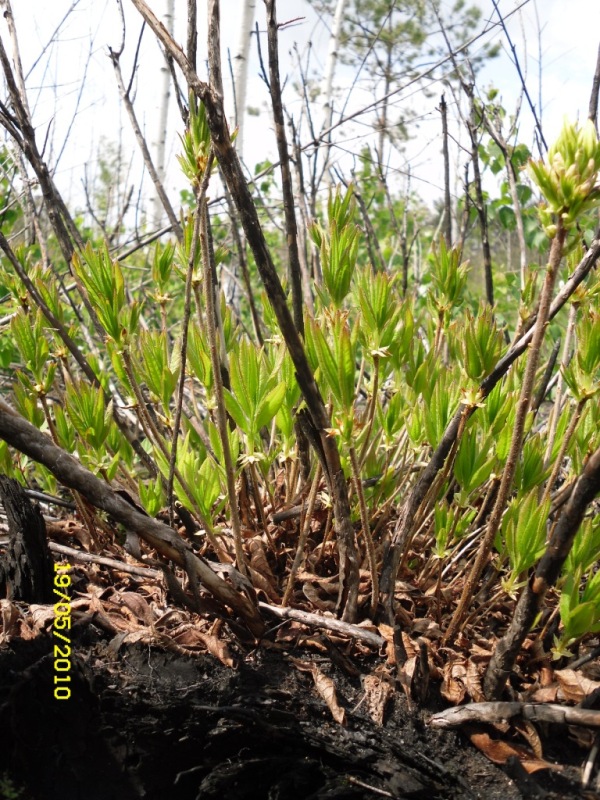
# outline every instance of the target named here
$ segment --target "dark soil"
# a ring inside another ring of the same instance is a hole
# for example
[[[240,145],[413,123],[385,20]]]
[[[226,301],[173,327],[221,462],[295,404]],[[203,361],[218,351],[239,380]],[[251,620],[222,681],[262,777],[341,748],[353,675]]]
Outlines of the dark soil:
[[[26,641],[15,639],[0,648],[0,796],[40,800],[104,800],[206,798],[289,800],[343,798],[477,798],[509,800],[532,797],[577,798],[578,765],[585,753],[569,748],[565,730],[555,730],[545,739],[545,758],[572,765],[561,772],[543,771],[527,778],[518,771],[511,777],[476,751],[460,733],[434,730],[427,725],[428,712],[409,708],[406,698],[398,692],[388,710],[384,727],[377,726],[359,704],[363,693],[359,678],[351,679],[324,658],[318,666],[334,679],[349,722],[345,728],[335,723],[315,689],[310,675],[295,668],[285,653],[264,649],[238,651],[238,667],[231,670],[209,655],[192,658],[137,645],[120,648],[92,624],[76,625],[72,631],[74,650],[71,700],[58,701],[53,698],[53,669],[48,636]],[[368,673],[375,664],[363,663],[358,667]],[[295,658],[308,658],[307,654],[297,650]]]

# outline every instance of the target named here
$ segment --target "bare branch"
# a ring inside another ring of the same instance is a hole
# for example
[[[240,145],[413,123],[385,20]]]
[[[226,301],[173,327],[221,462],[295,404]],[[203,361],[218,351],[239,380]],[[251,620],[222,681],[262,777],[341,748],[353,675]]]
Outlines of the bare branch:
[[[294,321],[298,331],[303,337],[304,331],[301,269],[299,256],[297,223],[296,219],[289,154],[285,130],[279,69],[278,38],[278,31],[275,0],[266,0],[268,37],[269,82],[278,151],[281,168],[283,197],[288,255],[289,259],[288,272],[292,293]]]
[[[139,126],[129,94],[125,88],[120,67],[119,53],[109,48],[110,57],[112,62],[119,91],[129,117],[131,125],[147,169],[170,223],[177,240],[181,243],[184,239],[181,227],[155,167],[145,138]]]
[[[234,609],[238,613],[255,636],[260,636],[264,630],[264,625],[254,604],[219,577],[205,560],[192,553],[187,543],[170,528],[139,511],[118,495],[106,484],[87,470],[73,457],[57,446],[46,436],[14,411],[8,404],[0,399],[0,437],[11,446],[47,467],[62,484],[80,493],[93,505],[111,515],[114,519],[133,531],[165,557],[187,570],[191,579],[199,580],[218,601]],[[243,581],[242,576],[238,574],[239,582]]]
[[[545,552],[537,566],[534,574],[521,594],[510,625],[505,635],[496,646],[485,676],[484,689],[486,697],[497,700],[501,695],[508,676],[524,640],[531,628],[541,608],[542,603],[549,589],[555,585],[565,561],[571,549],[574,539],[589,505],[600,491],[600,447],[588,459],[576,483],[568,501],[557,522]]]
[[[595,71],[590,98],[588,114],[588,118],[593,121],[598,130],[598,103],[600,91],[600,46],[599,46]]]
[[[327,468],[331,482],[339,556],[340,584],[337,607],[347,621],[353,621],[357,614],[358,588],[358,563],[353,525],[351,521],[347,487],[336,441],[325,432],[331,427],[330,418],[308,362],[303,345],[287,305],[286,297],[262,231],[255,206],[246,183],[239,160],[231,142],[220,95],[199,78],[182,51],[143,0],[131,0],[179,65],[190,87],[204,103],[214,151],[237,208],[248,242],[253,252],[256,264],[296,370],[297,379],[306,401],[315,429],[315,434],[321,441],[327,460]]]

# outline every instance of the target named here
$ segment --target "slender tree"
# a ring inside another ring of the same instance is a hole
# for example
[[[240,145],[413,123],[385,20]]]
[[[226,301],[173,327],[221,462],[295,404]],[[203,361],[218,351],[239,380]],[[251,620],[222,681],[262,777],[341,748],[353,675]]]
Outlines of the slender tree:
[[[235,116],[235,124],[237,128],[236,147],[241,160],[244,156],[245,115],[247,99],[248,75],[248,68],[251,40],[254,24],[256,0],[243,0],[242,12],[240,21],[239,36],[237,47],[234,56],[234,76]]]
[[[158,179],[161,185],[165,183],[166,151],[166,146],[168,131],[169,109],[171,94],[171,76],[168,62],[166,58],[161,68],[159,104],[159,119],[155,144],[156,158],[156,170]],[[163,214],[163,203],[158,192],[152,199],[153,205],[153,221],[154,227],[159,228]],[[174,23],[175,0],[167,0],[164,21],[165,26],[172,36]]]

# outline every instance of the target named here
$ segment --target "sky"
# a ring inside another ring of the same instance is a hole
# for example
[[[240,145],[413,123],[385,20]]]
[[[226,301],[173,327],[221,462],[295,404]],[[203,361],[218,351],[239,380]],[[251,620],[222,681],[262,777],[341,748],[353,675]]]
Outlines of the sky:
[[[56,181],[68,200],[80,206],[85,204],[84,183],[90,184],[102,139],[121,143],[129,169],[127,180],[138,185],[142,162],[121,106],[107,47],[119,48],[122,32],[116,0],[78,0],[51,4],[34,0],[12,0],[38,143],[45,143],[45,152],[56,171]],[[548,143],[557,135],[564,117],[585,119],[600,37],[600,3],[595,0],[529,0],[506,23]],[[410,105],[418,117],[415,138],[389,160],[390,168],[400,181],[410,165],[412,186],[430,204],[441,195],[440,127],[438,107],[442,86],[432,84],[430,97],[410,90],[399,93],[394,100],[400,110]],[[283,79],[288,78],[283,99],[296,117],[301,113],[301,101],[293,85],[297,78],[294,46],[305,61],[310,43],[310,60],[316,80],[324,67],[329,37],[327,25],[317,16],[311,3],[304,0],[279,0],[278,19],[303,18],[280,32],[280,56]],[[140,50],[140,69],[133,81],[136,111],[151,146],[156,138],[162,59],[150,32],[146,30]],[[247,118],[245,161],[250,166],[267,158],[276,160],[276,145],[268,115],[266,87],[259,76],[255,45],[251,57],[248,103],[262,112]],[[499,27],[481,41],[501,41],[502,54],[483,69],[479,81],[480,87],[497,87],[502,104],[510,114],[516,108],[521,86],[510,48]],[[336,132],[340,165],[346,168],[350,162],[344,151],[355,151],[370,140],[366,119],[361,118]],[[174,102],[170,111],[168,189],[174,197],[183,185],[175,157],[182,125]],[[126,13],[126,38],[122,66],[127,81],[140,30],[140,19],[128,0],[123,0]],[[223,54],[235,47],[238,34],[235,23],[240,17],[241,0],[222,0]],[[519,139],[533,148],[533,117],[525,105],[521,112]],[[354,110],[373,100],[373,95],[354,87],[347,103]],[[338,104],[345,102],[351,79],[349,68],[340,67],[336,78],[341,87]],[[478,0],[484,19],[495,19],[492,0]],[[519,4],[513,0],[499,0],[500,9],[506,16]],[[260,31],[265,31],[263,2],[257,0],[257,15]],[[158,17],[164,12],[165,0],[149,0]],[[455,158],[459,159],[463,134],[456,129]],[[203,61],[204,24],[199,30],[199,62]],[[176,18],[176,38],[183,38],[184,19]],[[198,3],[200,16],[205,2]],[[456,176],[462,173],[456,162]],[[0,28],[5,43],[5,27]],[[223,72],[228,79],[227,63]]]

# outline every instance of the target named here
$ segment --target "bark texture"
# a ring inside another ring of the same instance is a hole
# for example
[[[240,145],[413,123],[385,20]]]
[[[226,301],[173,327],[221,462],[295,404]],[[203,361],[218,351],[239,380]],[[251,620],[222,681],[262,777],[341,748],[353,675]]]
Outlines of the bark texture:
[[[47,604],[53,602],[53,562],[47,543],[45,523],[38,506],[32,503],[16,480],[0,475],[0,497],[7,519],[10,537],[5,562],[2,566],[6,585],[6,595],[8,599],[32,603]]]

